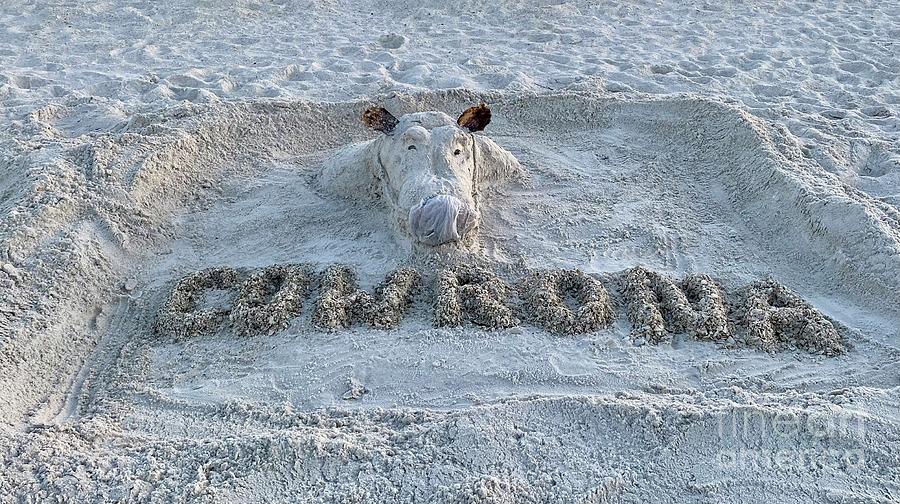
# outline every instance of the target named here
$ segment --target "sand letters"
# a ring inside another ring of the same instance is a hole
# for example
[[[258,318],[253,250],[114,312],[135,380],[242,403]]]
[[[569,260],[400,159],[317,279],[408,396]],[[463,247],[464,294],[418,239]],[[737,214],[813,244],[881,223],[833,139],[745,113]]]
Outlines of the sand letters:
[[[219,266],[192,273],[179,280],[158,314],[156,332],[179,339],[213,333],[230,328],[244,335],[272,334],[288,327],[311,298],[311,326],[326,331],[345,329],[357,324],[379,329],[396,329],[414,304],[430,308],[433,327],[475,326],[493,331],[528,324],[558,335],[575,335],[609,328],[621,312],[630,323],[632,340],[638,344],[670,342],[676,334],[732,346],[749,346],[772,352],[795,348],[831,356],[845,352],[841,337],[833,323],[817,309],[774,279],[760,280],[729,293],[708,274],[692,274],[678,281],[664,274],[639,266],[602,279],[578,270],[534,270],[508,281],[483,266],[460,265],[444,268],[429,276],[407,267],[390,272],[372,293],[359,288],[356,271],[345,265],[332,265],[318,275],[306,265],[284,264],[248,271]],[[203,301],[207,296],[214,300],[207,307]]]

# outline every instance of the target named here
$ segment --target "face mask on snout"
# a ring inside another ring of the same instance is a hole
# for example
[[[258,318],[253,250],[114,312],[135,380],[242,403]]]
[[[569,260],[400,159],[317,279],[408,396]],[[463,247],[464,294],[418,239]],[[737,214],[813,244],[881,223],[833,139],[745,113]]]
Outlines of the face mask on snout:
[[[478,216],[474,208],[455,197],[450,195],[437,195],[423,199],[409,211],[409,227],[412,234],[417,240],[427,245],[434,246],[453,241],[458,241],[475,226]]]

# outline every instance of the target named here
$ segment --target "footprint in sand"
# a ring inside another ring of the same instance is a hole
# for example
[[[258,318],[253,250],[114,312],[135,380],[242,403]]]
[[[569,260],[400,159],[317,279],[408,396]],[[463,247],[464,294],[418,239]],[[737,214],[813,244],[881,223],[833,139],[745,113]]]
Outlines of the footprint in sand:
[[[378,39],[379,44],[386,49],[397,49],[403,46],[407,39],[402,35],[395,33],[382,34]]]

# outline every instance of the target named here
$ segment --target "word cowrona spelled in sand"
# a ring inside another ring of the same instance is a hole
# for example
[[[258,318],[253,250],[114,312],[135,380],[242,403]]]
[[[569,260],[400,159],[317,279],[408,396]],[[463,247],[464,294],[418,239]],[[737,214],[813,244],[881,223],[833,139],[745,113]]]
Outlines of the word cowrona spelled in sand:
[[[673,335],[683,333],[695,339],[734,344],[738,342],[770,352],[796,348],[831,356],[845,352],[842,338],[830,320],[802,298],[772,279],[757,281],[731,294],[707,274],[692,274],[679,281],[640,266],[606,277],[607,286],[601,279],[578,270],[531,271],[511,283],[483,266],[459,265],[438,270],[431,282],[424,282],[422,273],[407,267],[390,272],[372,293],[359,288],[356,272],[346,265],[332,265],[318,275],[307,266],[286,264],[249,271],[220,267],[191,273],[177,282],[171,295],[159,311],[156,331],[178,339],[214,333],[230,326],[243,335],[270,334],[284,329],[301,314],[304,302],[317,290],[312,316],[312,326],[331,332],[358,324],[378,329],[396,329],[422,293],[430,293],[433,327],[456,327],[467,323],[493,330],[508,328],[528,323],[556,334],[570,335],[595,331],[609,327],[617,317],[616,305],[621,305],[632,327],[631,336],[637,342],[661,343],[672,340]],[[204,307],[201,301],[207,292],[236,290],[238,295],[232,306]]]

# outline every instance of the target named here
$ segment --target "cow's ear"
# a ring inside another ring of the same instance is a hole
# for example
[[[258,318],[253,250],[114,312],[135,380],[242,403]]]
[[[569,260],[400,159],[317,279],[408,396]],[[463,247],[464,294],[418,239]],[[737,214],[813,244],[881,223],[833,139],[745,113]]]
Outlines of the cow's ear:
[[[392,114],[382,107],[370,107],[362,114],[362,120],[368,127],[386,134],[391,133],[399,122]]]
[[[491,112],[487,105],[483,103],[477,106],[471,107],[462,113],[457,120],[459,126],[467,129],[472,132],[484,130],[491,120]]]

